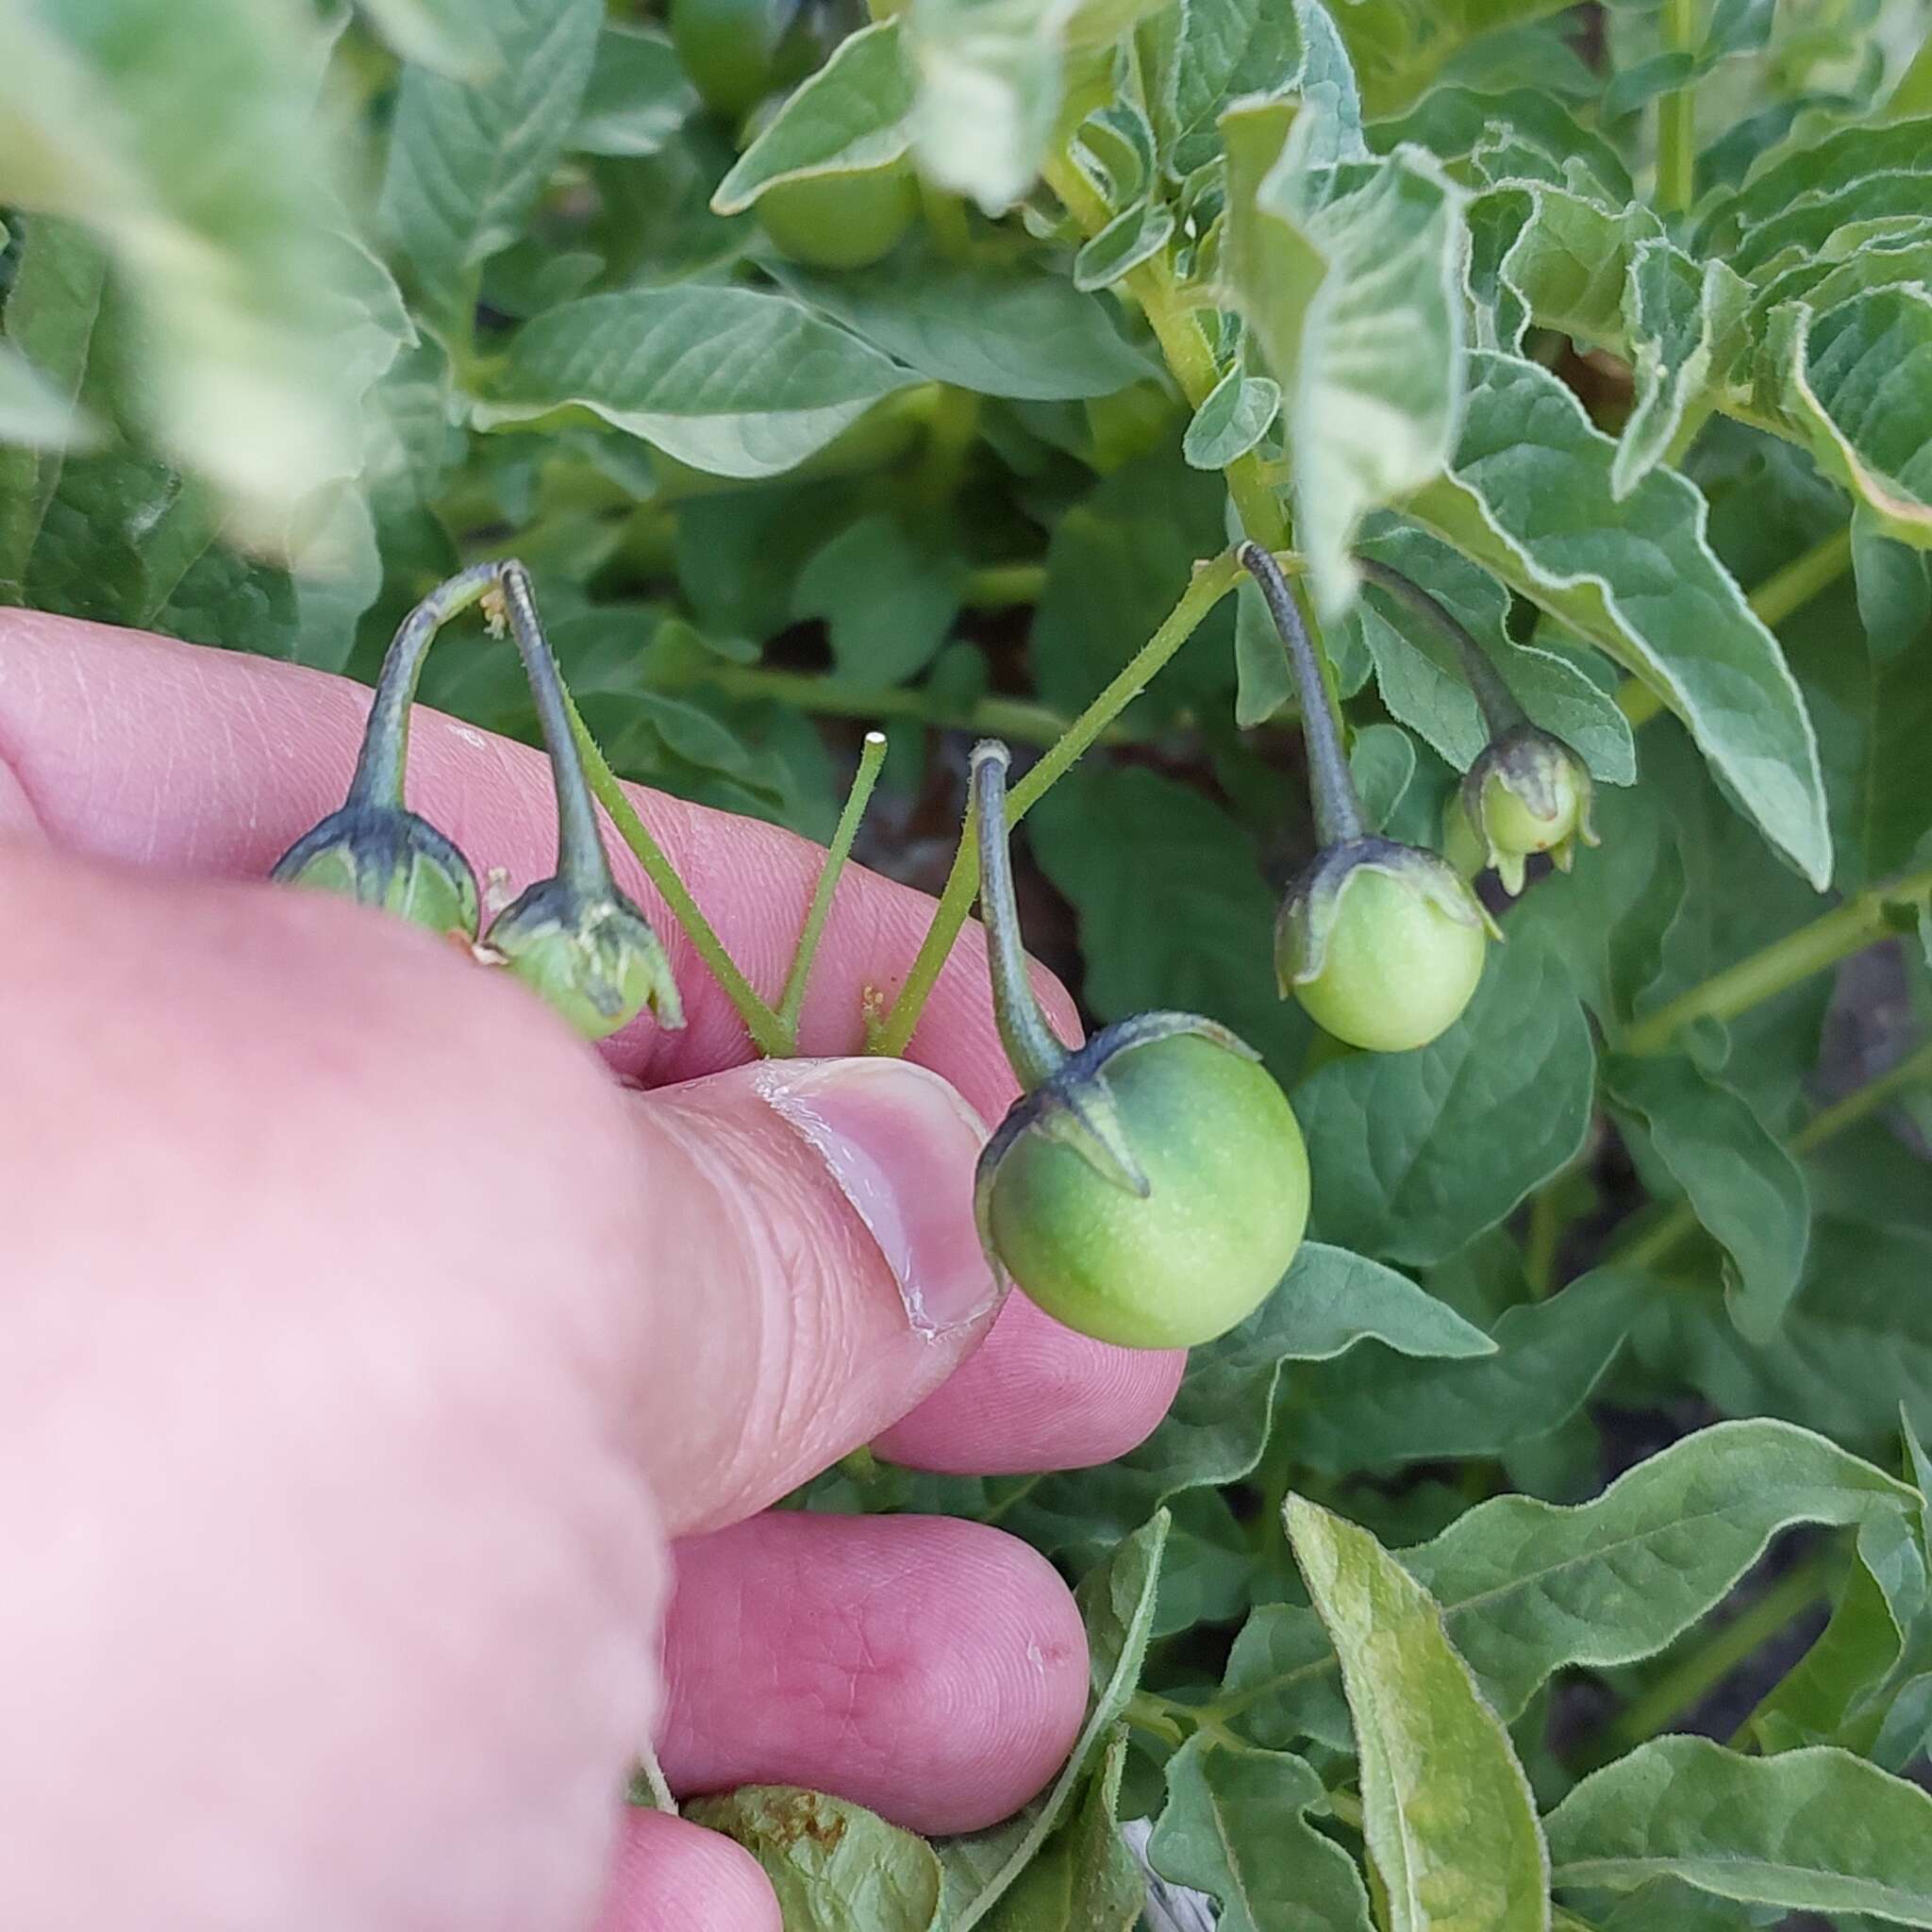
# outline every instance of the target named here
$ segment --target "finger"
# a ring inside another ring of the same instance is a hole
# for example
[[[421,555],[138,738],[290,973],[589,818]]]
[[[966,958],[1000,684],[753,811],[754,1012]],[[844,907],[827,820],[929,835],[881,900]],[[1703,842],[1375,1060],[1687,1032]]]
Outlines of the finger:
[[[301,833],[341,803],[370,699],[365,688],[292,666],[29,612],[7,612],[0,624],[0,754],[28,808],[56,843],[177,873],[258,878]],[[817,845],[759,823],[632,788],[632,797],[735,958],[766,997],[776,997],[824,857]],[[553,869],[557,821],[548,766],[541,754],[418,708],[409,748],[409,802],[451,835],[482,873],[501,866],[517,889]],[[931,919],[927,896],[852,867],[842,878],[804,1015],[803,1048],[824,1056],[860,1051],[866,1002],[890,999],[901,983]],[[620,1068],[657,1082],[681,1079],[751,1058],[741,1023],[616,839],[608,839],[620,874],[663,937],[687,1007],[687,1029],[664,1036],[643,1018],[608,1049]],[[999,1119],[1016,1091],[991,1023],[981,939],[969,927],[926,1007],[911,1056],[946,1075],[989,1122]],[[1072,1003],[1042,973],[1042,991],[1058,1024],[1074,1031]]]
[[[658,1754],[675,1790],[709,1790],[755,1782],[797,1784],[844,1796],[922,1833],[973,1830],[1010,1814],[1041,1789],[1067,1757],[1085,1710],[1089,1657],[1078,1612],[1056,1571],[1029,1546],[987,1526],[949,1518],[835,1516],[778,1511],[676,1547],[676,1578],[663,1635],[667,1698]]]
[[[608,1892],[594,1932],[783,1932],[777,1901],[756,1858],[732,1840],[686,1821],[657,1811],[631,1807],[623,1819]]]
[[[941,1387],[872,1442],[878,1455],[907,1467],[941,1473],[992,1474],[1082,1468],[1115,1459],[1145,1440],[1168,1410],[1185,1367],[1185,1352],[1127,1349],[1085,1337],[1055,1322],[1020,1292],[1008,1295],[985,1343]]]
[[[668,1522],[679,1532],[734,1520],[762,1507],[903,1415],[958,1367],[987,1331],[998,1295],[972,1221],[972,1179],[982,1134],[976,1116],[936,1074],[894,1059],[767,1062],[629,1098],[641,1142],[633,1196],[650,1234],[639,1265],[662,1284],[640,1405],[642,1443]]]

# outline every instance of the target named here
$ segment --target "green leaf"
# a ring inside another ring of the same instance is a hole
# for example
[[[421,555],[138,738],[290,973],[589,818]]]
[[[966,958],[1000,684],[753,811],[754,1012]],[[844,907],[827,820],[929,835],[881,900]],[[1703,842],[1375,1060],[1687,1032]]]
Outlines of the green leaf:
[[[815,555],[799,577],[793,595],[794,614],[826,618],[838,675],[858,691],[878,690],[905,681],[925,668],[941,645],[957,613],[965,574],[955,558],[935,555],[907,534],[897,519],[885,512],[850,524]]]
[[[1769,841],[1821,888],[1830,875],[1831,851],[1816,741],[1798,690],[1777,647],[1705,542],[1707,507],[1695,490],[1672,471],[1652,471],[1620,505],[1608,489],[1615,446],[1591,427],[1573,394],[1536,363],[1478,352],[1463,434],[1449,475],[1407,500],[1406,510],[1641,676],[1682,717],[1713,772]]]
[[[1619,1354],[1629,1326],[1639,1284],[1602,1269],[1583,1277],[1552,1298],[1510,1308],[1496,1322],[1492,1354],[1477,1361],[1403,1361],[1371,1348],[1296,1377],[1298,1394],[1283,1425],[1298,1457],[1317,1469],[1341,1472],[1460,1457],[1491,1457],[1556,1429],[1579,1408]]]
[[[1548,1862],[1527,1780],[1506,1732],[1444,1632],[1442,1615],[1424,1589],[1364,1530],[1293,1494],[1283,1509],[1287,1531],[1317,1612],[1339,1657],[1359,1757],[1364,1837],[1385,1891],[1391,1932],[1530,1932],[1549,1926]]]
[[[733,214],[752,207],[764,191],[781,181],[873,171],[899,160],[910,148],[914,80],[902,53],[900,22],[896,17],[863,27],[841,42],[829,60],[791,95],[735,164],[710,198],[717,213]]]
[[[1303,113],[1272,155],[1282,109],[1272,104],[1231,110],[1224,124],[1230,159],[1228,261],[1233,294],[1283,391],[1284,432],[1292,460],[1296,538],[1307,557],[1318,611],[1333,619],[1353,602],[1358,581],[1348,554],[1362,517],[1426,482],[1442,469],[1454,445],[1463,382],[1460,194],[1432,158],[1418,149],[1334,168],[1316,167],[1309,151],[1328,135],[1322,116]]]
[[[1229,1026],[1281,1070],[1293,1066],[1306,1030],[1295,1010],[1276,998],[1269,974],[1275,906],[1247,835],[1223,809],[1200,794],[1142,767],[1077,771],[1053,789],[1029,816],[1028,825],[1041,867],[1075,907],[1087,963],[1085,996],[1103,1019],[1164,1008],[1205,1013]],[[1153,904],[1163,908],[1158,923],[1146,918]]]
[[[1825,1439],[1785,1423],[1755,1419],[1713,1424],[1637,1465],[1588,1504],[1567,1507],[1519,1495],[1499,1496],[1469,1509],[1433,1541],[1403,1553],[1403,1560],[1441,1607],[1452,1637],[1504,1720],[1513,1722],[1554,1671],[1572,1663],[1607,1669],[1660,1652],[1724,1598],[1779,1532],[1800,1522],[1849,1525],[1917,1507],[1916,1492]],[[1308,1611],[1278,1606],[1255,1612],[1231,1656],[1223,1699],[1264,1742],[1291,1738],[1332,1692],[1335,1660]]]
[[[1567,1164],[1582,1145],[1591,1106],[1594,1056],[1588,1024],[1555,958],[1533,939],[1492,949],[1480,987],[1461,1019],[1428,1047],[1395,1055],[1353,1055],[1331,1063],[1299,1085],[1293,1096],[1317,1179],[1314,1208],[1316,1232],[1351,1249],[1421,1265],[1443,1258],[1507,1214],[1529,1191]]]
[[[834,275],[817,275],[785,262],[772,265],[786,287],[883,353],[932,379],[988,395],[1043,401],[1078,400],[1106,395],[1153,375],[1153,365],[1116,333],[1103,299],[1077,291],[1060,275],[926,260],[913,265],[897,257],[888,265]]]
[[[1220,470],[1257,445],[1269,430],[1279,408],[1282,396],[1278,386],[1269,378],[1245,376],[1238,367],[1231,367],[1197,409],[1184,437],[1183,454],[1190,466],[1208,471]]]
[[[1759,361],[1757,403],[1804,437],[1817,460],[1870,511],[1885,534],[1921,548],[1932,547],[1932,293],[1913,286],[1871,290],[1818,315],[1804,304],[1790,305],[1774,313]]]
[[[65,449],[86,441],[86,425],[76,415],[71,401],[8,341],[0,338],[0,442],[15,443],[41,450]]]
[[[1634,1124],[1684,1192],[1698,1221],[1727,1251],[1726,1297],[1733,1319],[1748,1340],[1761,1343],[1774,1337],[1801,1277],[1809,1227],[1809,1205],[1804,1176],[1796,1162],[1736,1091],[1682,1055],[1613,1056],[1604,1065],[1608,1098],[1629,1127]]]
[[[1723,1897],[1794,1909],[1858,1912],[1908,1925],[1932,1925],[1932,1795],[1842,1751],[1823,1746],[1763,1758],[1744,1757],[1700,1738],[1670,1737],[1654,1740],[1583,1781],[1547,1819],[1553,1878],[1560,1886],[1624,1890],[1667,1874]]]
[[[1691,408],[1723,368],[1731,338],[1740,324],[1747,291],[1738,277],[1722,259],[1697,263],[1662,240],[1638,242],[1624,293],[1624,334],[1631,353],[1636,397],[1619,439],[1610,476],[1611,494],[1621,502],[1649,472],[1662,462]]]
[[[1080,248],[1074,262],[1073,278],[1075,289],[1090,293],[1110,286],[1162,251],[1174,232],[1174,221],[1171,209],[1143,202],[1120,213]]]
[[[1325,1808],[1326,1793],[1321,1779],[1304,1759],[1287,1753],[1231,1753],[1196,1734],[1168,1761],[1165,1771],[1168,1798],[1147,1849],[1156,1871],[1175,1882],[1208,1893],[1220,1902],[1219,1932],[1373,1932],[1368,1901],[1355,1860],[1307,1823],[1307,1812]]]
[[[926,1841],[849,1801],[792,1787],[749,1786],[721,1796],[695,1799],[686,1805],[684,1816],[738,1841],[756,1857],[776,1891],[787,1932],[926,1932],[937,1924],[942,1878],[939,1860]]]
[[[1055,1828],[1137,1686],[1152,1625],[1168,1521],[1163,1512],[1121,1542],[1108,1559],[1084,1577],[1076,1594],[1087,1626],[1092,1690],[1087,1719],[1067,1763],[1050,1789],[1015,1817],[982,1833],[947,1840],[938,1847],[946,1883],[939,1924],[947,1932],[966,1932],[982,1922],[1030,1862]]]
[[[1491,130],[1507,129],[1516,141],[1531,140],[1550,158],[1555,181],[1562,180],[1560,163],[1567,158],[1580,159],[1596,177],[1596,184],[1614,203],[1628,204],[1635,198],[1629,174],[1616,150],[1593,131],[1582,125],[1561,100],[1550,92],[1522,86],[1492,92],[1447,83],[1435,87],[1405,116],[1373,123],[1366,131],[1371,145],[1384,154],[1407,142],[1426,148],[1451,164],[1471,156]]]
[[[605,9],[598,0],[491,0],[468,22],[467,33],[485,67],[482,79],[468,82],[419,66],[406,67],[398,92],[377,219],[409,264],[416,287],[434,321],[466,340],[481,267],[521,235],[527,215],[571,140],[599,46]]]
[[[580,103],[577,120],[567,145],[576,153],[621,158],[637,158],[659,154],[699,108],[697,92],[686,76],[668,37],[656,30],[608,24],[599,34],[594,62]]]
[[[1134,1932],[1146,1894],[1142,1872],[1124,1842],[1114,1814],[1129,1740],[1125,1725],[1115,1726],[1103,1757],[1073,1816],[1056,1831],[983,1923],[990,1932]]]
[[[695,468],[726,476],[756,478],[780,474],[823,447],[879,399],[914,379],[870,348],[786,297],[743,289],[686,286],[591,295],[546,312],[519,330],[491,395],[474,408],[479,427],[523,423],[572,406],[581,407]]]
[[[1350,771],[1372,831],[1384,831],[1415,775],[1418,761],[1413,740],[1398,724],[1372,724],[1357,732],[1349,752]]]
[[[374,27],[401,58],[463,79],[478,79],[490,71],[490,54],[479,43],[488,27],[489,0],[359,0],[359,10],[368,16]]]
[[[1358,72],[1370,114],[1378,118],[1400,111],[1424,93],[1432,80],[1478,36],[1494,36],[1557,10],[1562,0],[1395,0],[1379,8],[1351,7],[1341,10],[1338,17]]]
[[[145,335],[140,376],[118,400],[174,461],[215,485],[250,541],[273,548],[304,497],[355,470],[352,425],[360,394],[336,356],[330,317],[316,295],[334,290],[328,237],[338,225],[331,163],[314,110],[315,40],[293,10],[238,0],[127,0],[120,4],[0,12],[0,203],[89,224],[102,241],[139,301]]]
[[[1149,92],[1161,149],[1171,174],[1179,179],[1211,161],[1221,150],[1217,124],[1227,103],[1249,95],[1281,93],[1301,77],[1304,65],[1304,24],[1311,12],[1304,0],[1291,8],[1264,5],[1261,0],[1191,0],[1169,19],[1172,31],[1159,39]],[[1357,127],[1360,120],[1350,80],[1347,106]],[[1322,22],[1331,39],[1335,29]]]

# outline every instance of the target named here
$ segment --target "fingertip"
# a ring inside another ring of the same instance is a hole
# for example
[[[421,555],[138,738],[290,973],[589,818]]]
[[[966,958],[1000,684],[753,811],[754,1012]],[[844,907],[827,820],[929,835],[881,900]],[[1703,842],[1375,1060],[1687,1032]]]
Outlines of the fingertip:
[[[1185,1369],[1186,1352],[1127,1349],[1079,1334],[1056,1322],[1017,1291],[1008,1296],[987,1340],[942,1386],[873,1441],[877,1454],[907,1467],[946,1474],[1000,1474],[1092,1466],[1123,1456],[1144,1441],[1167,1413]]]
[[[613,1857],[610,1882],[593,1932],[783,1932],[781,1914],[773,1889],[754,1857],[731,1839],[668,1813],[631,1807],[624,1814]]]

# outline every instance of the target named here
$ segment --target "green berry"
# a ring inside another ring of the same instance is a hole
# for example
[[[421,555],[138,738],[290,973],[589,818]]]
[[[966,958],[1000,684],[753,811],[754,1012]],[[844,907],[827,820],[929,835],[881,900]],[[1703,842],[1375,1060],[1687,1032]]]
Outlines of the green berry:
[[[452,841],[424,819],[399,807],[350,804],[322,821],[279,858],[270,876],[278,881],[338,893],[390,911],[430,931],[475,941],[479,920],[479,896],[473,867]]]
[[[622,1028],[648,1006],[666,1028],[683,1024],[679,995],[660,943],[640,910],[615,890],[585,894],[557,876],[535,883],[492,923],[485,943],[517,977],[532,988],[589,1039],[601,1039]]]
[[[806,39],[795,31],[796,0],[671,0],[668,25],[677,58],[708,108],[724,119],[736,122],[771,91],[803,72],[799,62],[790,58],[794,44]]]
[[[1301,1241],[1310,1195],[1307,1160],[1295,1116],[1277,1084],[1243,1044],[1218,1026],[1185,1015],[1150,1015],[1105,1030],[1015,1107],[982,1158],[978,1191],[982,1232],[993,1259],[1046,1312],[1072,1328],[1104,1341],[1140,1348],[1184,1348],[1211,1340],[1244,1321],[1283,1278]]]
[[[1524,722],[1508,730],[1487,746],[1467,774],[1460,791],[1465,812],[1485,841],[1489,860],[1512,896],[1522,890],[1526,857],[1548,851],[1559,867],[1568,870],[1577,842],[1597,843],[1589,820],[1593,788],[1587,769],[1567,743]]]
[[[757,219],[785,257],[803,265],[831,270],[849,270],[870,265],[889,254],[906,233],[919,207],[915,178],[906,163],[899,162],[865,172],[806,175],[776,181],[759,193],[753,207]]]

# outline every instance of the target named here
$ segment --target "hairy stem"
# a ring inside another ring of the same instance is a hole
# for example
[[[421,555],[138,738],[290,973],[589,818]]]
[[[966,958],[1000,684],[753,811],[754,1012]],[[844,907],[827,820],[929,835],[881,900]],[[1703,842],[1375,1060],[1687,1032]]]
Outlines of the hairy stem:
[[[1657,106],[1657,196],[1659,208],[1666,213],[1682,213],[1690,208],[1694,199],[1694,171],[1696,152],[1694,80],[1689,80],[1660,95]],[[1673,53],[1695,54],[1698,42],[1697,0],[1664,0],[1662,24],[1666,48]]]
[[[1214,606],[1235,587],[1241,568],[1229,552],[1199,567],[1187,589],[1157,631],[1007,796],[1006,822],[1010,827],[1073,766],[1191,637]],[[904,1054],[923,1009],[969,913],[976,884],[976,840],[967,824],[929,928],[896,998],[870,1040],[868,1051],[886,1055]]]
[[[1283,573],[1270,553],[1249,541],[1236,552],[1240,562],[1256,580],[1283,642],[1299,696],[1317,836],[1324,848],[1364,837],[1368,824],[1351,775],[1339,726],[1324,698],[1319,668],[1307,632]]]
[[[872,730],[863,741],[858,766],[824,861],[776,1012],[779,1022],[795,1044],[799,1022],[815,955],[831,910],[838,882],[848,858],[886,756],[887,742],[884,734]]]

